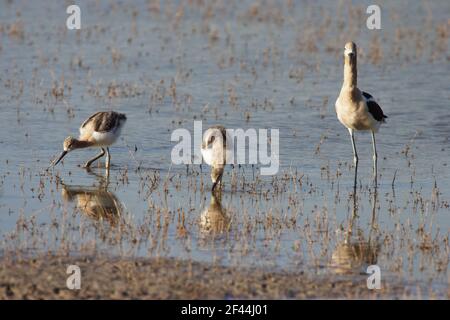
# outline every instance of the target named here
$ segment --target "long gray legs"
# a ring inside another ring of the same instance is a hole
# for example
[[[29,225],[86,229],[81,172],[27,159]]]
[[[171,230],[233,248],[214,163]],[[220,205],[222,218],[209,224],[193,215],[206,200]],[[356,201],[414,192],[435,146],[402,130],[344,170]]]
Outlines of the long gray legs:
[[[90,160],[86,162],[87,163],[83,166],[86,168],[89,168],[92,163],[105,155],[105,149],[103,148],[101,148],[101,152],[96,156]]]
[[[105,148],[101,147],[101,152],[96,156],[90,160],[86,162],[87,163],[83,166],[88,170],[89,173],[90,169],[90,165],[95,161],[102,157],[106,154],[105,164],[106,170],[106,176],[105,174],[106,181],[106,185],[110,184],[109,183],[109,175],[110,161],[111,157],[110,155],[109,148],[107,147],[105,152]]]
[[[372,131],[372,135],[373,149],[373,170],[374,174],[375,184],[377,184],[377,153],[376,144],[375,133],[376,132]]]
[[[356,149],[355,141],[354,136],[354,131],[355,130],[348,128],[351,138],[352,145],[354,158],[355,171],[354,182],[354,189],[356,195],[357,178],[358,162],[359,161]]]
[[[356,148],[354,137],[354,130],[349,128],[349,130],[348,128],[351,138],[352,146],[353,150],[354,160],[354,165],[357,166],[359,161],[357,153]]]
[[[105,166],[108,171],[110,167],[110,162],[111,158],[108,146],[106,149],[106,157]]]

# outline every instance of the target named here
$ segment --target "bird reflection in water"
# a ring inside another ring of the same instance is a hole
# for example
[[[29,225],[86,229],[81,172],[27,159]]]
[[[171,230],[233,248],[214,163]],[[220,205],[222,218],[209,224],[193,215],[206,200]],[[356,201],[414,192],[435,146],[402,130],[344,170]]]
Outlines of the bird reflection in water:
[[[96,221],[107,221],[111,226],[115,226],[118,224],[122,211],[122,207],[117,197],[111,192],[107,190],[108,184],[108,179],[98,175],[89,170],[88,171],[89,173],[96,176],[100,179],[100,186],[73,186],[67,185],[61,182],[62,188],[62,196],[65,201],[74,202],[76,203],[76,208],[88,217]]]
[[[205,235],[219,236],[229,231],[231,224],[231,219],[227,215],[221,204],[221,193],[212,192],[209,207],[204,210],[201,214],[200,221],[200,229],[202,234]]]
[[[351,274],[357,272],[366,273],[367,266],[372,265],[377,263],[380,246],[374,237],[374,233],[377,229],[376,221],[377,193],[375,188],[372,200],[372,214],[369,235],[366,241],[362,230],[358,230],[358,238],[360,239],[354,240],[352,237],[354,233],[355,223],[358,217],[358,206],[356,198],[356,189],[355,187],[353,197],[353,206],[352,215],[350,219],[349,224],[344,236],[344,242],[338,243],[331,257],[331,266],[336,274]]]

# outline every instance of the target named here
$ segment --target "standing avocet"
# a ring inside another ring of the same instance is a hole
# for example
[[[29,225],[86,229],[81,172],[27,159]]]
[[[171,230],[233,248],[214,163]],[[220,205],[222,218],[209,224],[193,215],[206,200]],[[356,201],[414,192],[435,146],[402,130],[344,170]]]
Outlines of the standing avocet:
[[[219,183],[221,186],[221,183],[225,165],[231,163],[232,158],[233,146],[231,137],[227,134],[226,130],[223,126],[217,125],[212,127],[211,127],[204,133],[202,142],[201,151],[204,161],[212,167],[211,172],[211,178],[213,183],[212,190],[213,192]]]
[[[100,147],[101,153],[85,163],[84,167],[88,168],[92,163],[106,154],[106,161],[105,165],[108,170],[110,166],[110,155],[108,147],[116,141],[126,120],[126,115],[112,111],[108,112],[98,112],[89,117],[86,121],[83,122],[80,128],[80,136],[78,140],[70,136],[65,139],[63,145],[64,150],[61,154],[50,166],[54,166],[60,162],[69,152],[76,149],[92,147]]]
[[[345,46],[344,57],[344,80],[342,88],[336,102],[336,110],[338,119],[349,131],[353,149],[355,167],[357,167],[358,159],[354,138],[354,130],[370,130],[372,134],[374,170],[375,179],[377,176],[377,155],[375,138],[375,134],[387,117],[383,112],[381,108],[369,93],[359,90],[357,86],[357,51],[356,44],[352,42],[348,42]]]

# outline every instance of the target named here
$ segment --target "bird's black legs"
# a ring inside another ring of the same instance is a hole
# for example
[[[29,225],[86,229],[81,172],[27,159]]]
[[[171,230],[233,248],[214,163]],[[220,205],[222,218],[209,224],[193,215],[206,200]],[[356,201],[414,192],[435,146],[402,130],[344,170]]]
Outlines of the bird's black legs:
[[[377,157],[376,142],[375,135],[374,131],[372,131],[372,135],[373,149],[373,168],[375,184],[375,188],[377,185]]]
[[[105,149],[103,148],[101,148],[101,152],[96,156],[90,160],[86,162],[87,163],[83,166],[86,168],[89,168],[92,163],[105,155]]]

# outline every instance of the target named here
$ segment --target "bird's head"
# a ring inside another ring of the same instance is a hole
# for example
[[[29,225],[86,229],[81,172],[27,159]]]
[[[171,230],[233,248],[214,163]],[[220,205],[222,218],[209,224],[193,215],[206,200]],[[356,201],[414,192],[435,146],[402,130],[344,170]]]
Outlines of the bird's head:
[[[208,149],[212,148],[214,144],[220,143],[220,145],[223,145],[223,138],[221,130],[217,128],[209,128],[204,134],[202,144],[202,149]]]
[[[345,44],[344,51],[344,55],[347,57],[352,58],[356,57],[357,52],[357,48],[355,43],[353,42],[348,42]]]
[[[64,140],[63,145],[63,150],[67,152],[71,151],[75,148],[77,140],[71,136],[69,136]]]
[[[72,137],[73,136],[69,136],[64,140],[63,145],[63,150],[61,154],[53,161],[49,168],[54,166],[58,164],[67,154],[68,153],[76,148],[78,140]]]

